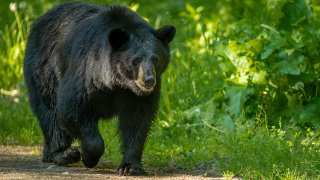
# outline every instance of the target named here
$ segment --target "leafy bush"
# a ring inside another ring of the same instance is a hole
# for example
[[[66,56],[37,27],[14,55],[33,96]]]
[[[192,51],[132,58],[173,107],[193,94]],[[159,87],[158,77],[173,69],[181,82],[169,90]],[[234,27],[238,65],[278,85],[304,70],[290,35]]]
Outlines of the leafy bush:
[[[228,158],[219,161],[223,170],[230,171],[252,178],[251,173],[256,178],[285,178],[285,176],[293,176],[301,178],[307,175],[316,176],[319,171],[318,162],[319,146],[308,147],[312,152],[301,146],[305,140],[309,140],[308,133],[303,129],[310,128],[315,137],[319,137],[320,113],[319,80],[320,68],[319,64],[320,40],[319,12],[311,11],[319,6],[303,0],[281,1],[266,0],[257,2],[246,1],[240,6],[226,6],[228,3],[232,4],[236,1],[227,1],[222,4],[235,11],[220,18],[219,15],[206,10],[204,6],[195,7],[190,4],[186,4],[186,11],[181,13],[184,37],[188,38],[173,51],[174,58],[164,85],[164,95],[160,119],[168,119],[161,123],[163,127],[198,126],[208,127],[219,135],[216,140],[220,146],[216,150],[222,156]],[[274,135],[274,129],[281,131],[291,126],[299,128],[294,131],[288,131],[287,135],[291,140],[284,140]],[[238,136],[237,131],[245,127],[243,134],[252,134],[249,136]],[[215,7],[224,9],[217,2]],[[295,137],[294,145],[288,146]],[[190,131],[200,131],[196,127]],[[251,156],[251,160],[241,161]],[[304,161],[304,166],[298,163]],[[314,138],[313,142],[317,144]]]
[[[251,17],[257,17],[255,10],[253,14],[248,14],[239,21],[223,28],[219,19],[202,17],[203,7],[194,8],[190,5],[186,6],[187,12],[180,14],[188,20],[189,28],[196,30],[195,38],[187,40],[186,44],[188,51],[200,53],[191,55],[192,67],[185,72],[189,74],[190,79],[202,79],[193,84],[188,81],[189,87],[191,83],[193,88],[211,86],[202,91],[212,91],[210,92],[198,92],[198,96],[202,95],[206,99],[210,99],[211,105],[211,114],[224,116],[224,119],[250,119],[260,117],[265,118],[269,126],[277,125],[279,121],[291,122],[314,127],[319,125],[319,121],[315,120],[314,116],[320,118],[317,108],[319,101],[320,65],[318,60],[320,56],[320,32],[319,25],[312,15],[309,4],[302,0],[293,1],[262,1],[252,6],[259,7],[260,3],[264,4],[259,16],[260,20],[254,21]],[[176,53],[178,58],[183,53]],[[210,115],[209,109],[206,113]],[[174,86],[173,82],[170,86]]]

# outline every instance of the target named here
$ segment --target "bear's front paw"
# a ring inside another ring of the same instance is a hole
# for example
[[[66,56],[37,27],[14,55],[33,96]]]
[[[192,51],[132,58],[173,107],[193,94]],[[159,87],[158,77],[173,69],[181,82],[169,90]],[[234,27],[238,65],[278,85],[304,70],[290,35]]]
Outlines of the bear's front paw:
[[[145,172],[141,164],[139,163],[123,162],[122,162],[119,167],[118,169],[118,173],[119,175],[130,176],[144,175],[145,173]]]
[[[69,148],[64,151],[57,153],[54,155],[54,159],[53,162],[58,165],[66,165],[80,161],[81,157],[81,155],[79,149],[75,148]]]

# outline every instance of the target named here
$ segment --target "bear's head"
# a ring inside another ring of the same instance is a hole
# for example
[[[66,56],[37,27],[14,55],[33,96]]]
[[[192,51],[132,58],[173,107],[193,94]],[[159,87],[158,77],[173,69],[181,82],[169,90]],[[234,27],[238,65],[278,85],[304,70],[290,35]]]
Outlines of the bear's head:
[[[123,88],[130,89],[136,94],[141,96],[150,94],[159,83],[161,74],[164,72],[169,62],[170,55],[169,48],[169,44],[174,38],[176,30],[174,26],[168,25],[162,27],[156,30],[154,29],[140,17],[135,13],[130,10],[123,7],[112,7],[109,12],[113,23],[111,28],[108,33],[108,40],[111,48],[110,57],[111,65],[117,85],[121,86]]]

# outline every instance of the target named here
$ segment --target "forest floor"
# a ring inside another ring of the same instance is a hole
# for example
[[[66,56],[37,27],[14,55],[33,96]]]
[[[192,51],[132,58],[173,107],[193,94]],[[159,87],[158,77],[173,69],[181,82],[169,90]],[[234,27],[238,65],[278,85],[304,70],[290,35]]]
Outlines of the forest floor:
[[[225,179],[211,166],[211,171],[206,171],[208,165],[202,165],[202,167],[190,171],[172,168],[166,169],[162,169],[158,167],[151,167],[145,166],[148,172],[148,176],[134,176],[136,177],[119,176],[116,172],[117,167],[112,162],[104,161],[100,161],[96,167],[91,169],[83,167],[82,163],[76,163],[69,166],[57,166],[53,164],[41,162],[41,147],[6,146],[0,146],[0,179],[176,179],[215,179]]]

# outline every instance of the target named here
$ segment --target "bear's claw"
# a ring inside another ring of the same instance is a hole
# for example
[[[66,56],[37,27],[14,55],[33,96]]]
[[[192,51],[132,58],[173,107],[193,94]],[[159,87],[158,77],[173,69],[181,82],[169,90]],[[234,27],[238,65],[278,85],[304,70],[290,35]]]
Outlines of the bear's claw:
[[[66,165],[80,161],[81,157],[81,155],[79,149],[75,148],[68,148],[70,149],[66,149],[66,150],[55,154],[54,157],[53,163],[54,163],[61,166],[62,165]]]
[[[118,169],[118,173],[119,175],[130,176],[144,175],[145,173],[145,172],[141,164],[133,163],[123,162],[125,163],[121,163],[120,167]]]

